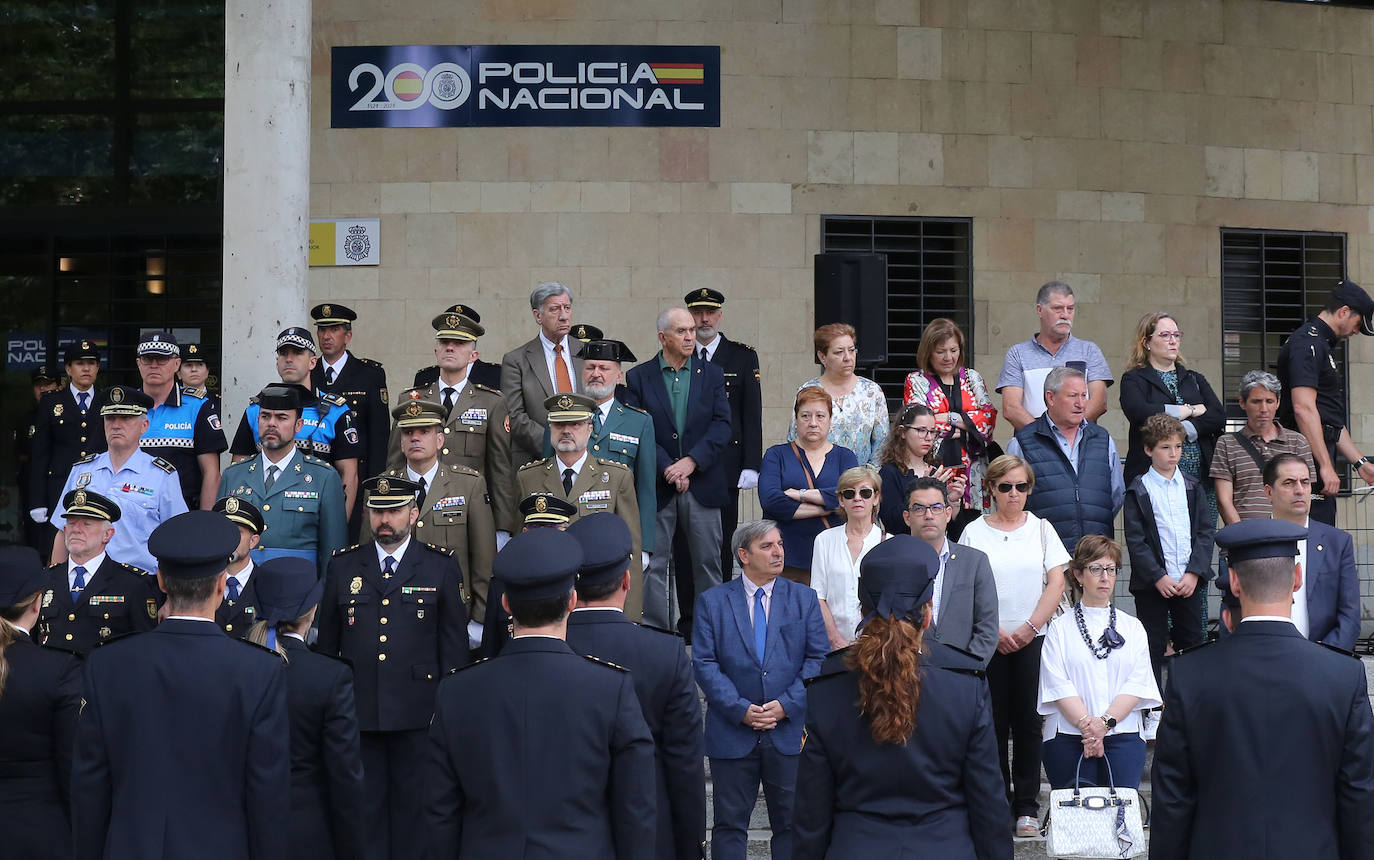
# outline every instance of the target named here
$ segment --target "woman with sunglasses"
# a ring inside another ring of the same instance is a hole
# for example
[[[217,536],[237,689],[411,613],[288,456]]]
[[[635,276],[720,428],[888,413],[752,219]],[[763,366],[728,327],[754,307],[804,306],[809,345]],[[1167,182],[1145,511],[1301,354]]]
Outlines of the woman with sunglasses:
[[[1112,603],[1122,552],[1118,543],[1097,534],[1080,538],[1069,566],[1068,584],[1073,606],[1050,624],[1043,646],[1039,684],[1039,713],[1044,716],[1042,756],[1046,775],[1053,789],[1073,787],[1080,756],[1085,759],[1079,777],[1080,786],[1107,786],[1109,777],[1117,787],[1138,788],[1146,759],[1146,744],[1141,734],[1144,710],[1160,707],[1161,699],[1150,662],[1146,632],[1137,619],[1117,609]]]
[[[969,524],[958,541],[987,554],[996,583],[999,613],[999,643],[986,671],[1001,766],[1013,818],[1013,833],[1020,838],[1038,835],[1038,795],[1040,784],[1040,719],[1037,707],[1043,634],[1059,607],[1065,588],[1064,569],[1070,558],[1052,525],[1026,510],[1026,502],[1034,486],[1034,470],[1017,455],[1003,455],[990,463],[984,480],[995,503],[991,512]]]
[[[932,461],[939,435],[934,410],[923,404],[915,403],[902,407],[879,455],[882,496],[879,517],[884,529],[891,534],[908,533],[908,527],[904,519],[907,483],[914,477],[932,477],[945,483],[948,489],[948,503],[959,506],[964,495],[967,479],[963,471],[935,464]]]
[[[845,471],[840,477],[837,487],[843,524],[826,529],[816,537],[813,548],[811,586],[817,593],[831,648],[846,648],[853,640],[861,618],[857,588],[860,563],[864,556],[888,536],[878,521],[881,480],[874,466],[864,464]]]

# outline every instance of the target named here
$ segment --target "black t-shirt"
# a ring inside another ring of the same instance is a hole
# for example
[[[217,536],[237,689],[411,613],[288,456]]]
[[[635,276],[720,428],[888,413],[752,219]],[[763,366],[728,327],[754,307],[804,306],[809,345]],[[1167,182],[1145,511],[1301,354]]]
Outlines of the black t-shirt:
[[[1314,388],[1316,392],[1316,404],[1323,426],[1338,428],[1346,426],[1347,418],[1343,379],[1336,364],[1333,350],[1339,343],[1339,339],[1325,322],[1318,317],[1303,324],[1293,333],[1282,347],[1279,354],[1277,373],[1283,388],[1280,410],[1280,420],[1290,427],[1298,427],[1294,418],[1292,390],[1296,387]]]

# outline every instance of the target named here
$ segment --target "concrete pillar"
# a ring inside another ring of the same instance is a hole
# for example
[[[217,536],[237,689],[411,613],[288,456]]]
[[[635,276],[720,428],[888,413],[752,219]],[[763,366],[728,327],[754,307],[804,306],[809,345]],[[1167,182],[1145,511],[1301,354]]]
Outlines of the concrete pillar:
[[[232,435],[249,397],[276,378],[273,344],[277,332],[290,325],[307,325],[307,243],[309,207],[311,0],[226,0],[225,69],[223,334],[224,364],[221,373],[225,431]]]

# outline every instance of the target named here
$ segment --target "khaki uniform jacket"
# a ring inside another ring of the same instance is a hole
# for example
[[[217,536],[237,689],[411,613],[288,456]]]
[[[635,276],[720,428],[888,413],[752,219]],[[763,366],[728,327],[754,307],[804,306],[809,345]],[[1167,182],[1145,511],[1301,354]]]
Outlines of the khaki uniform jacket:
[[[439,454],[440,463],[446,465],[457,464],[479,472],[485,479],[498,529],[518,534],[521,525],[512,462],[510,420],[500,393],[469,380],[455,401],[444,427],[445,439]],[[401,434],[393,421],[388,443],[387,470],[405,469],[406,462],[401,446]],[[422,388],[421,399],[442,404],[441,384],[437,381]]]
[[[572,521],[594,513],[607,512],[616,514],[626,522],[632,536],[631,586],[625,610],[629,619],[638,621],[642,614],[642,575],[641,556],[642,542],[639,507],[636,496],[634,473],[622,463],[589,455],[573,484],[571,493],[565,495],[562,482],[562,465],[556,457],[534,461],[521,468],[517,475],[521,498],[535,492],[553,493],[575,505],[577,509]]]
[[[457,464],[445,465],[441,463],[432,486],[428,488],[414,531],[415,539],[453,551],[460,564],[469,617],[476,619],[484,618],[492,561],[495,554],[495,525],[484,478],[474,470]],[[370,525],[365,516],[360,539],[363,545],[373,540]],[[383,473],[389,477],[408,478],[407,469],[403,467]]]

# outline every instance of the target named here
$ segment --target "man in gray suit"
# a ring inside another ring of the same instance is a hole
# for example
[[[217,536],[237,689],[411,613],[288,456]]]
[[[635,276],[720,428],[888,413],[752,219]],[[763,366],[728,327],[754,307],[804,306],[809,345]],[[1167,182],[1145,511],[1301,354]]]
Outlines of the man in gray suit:
[[[927,542],[941,559],[931,604],[933,629],[942,643],[965,651],[987,663],[995,652],[998,641],[999,618],[996,585],[988,558],[984,553],[974,548],[950,543],[946,536],[946,528],[955,510],[947,504],[947,489],[945,483],[929,476],[910,480],[907,491],[907,508],[903,515],[913,535]]]
[[[512,440],[513,465],[517,469],[527,463],[541,458],[547,416],[544,401],[555,394],[577,392],[582,373],[582,360],[573,355],[583,344],[570,341],[573,296],[570,289],[561,283],[549,282],[538,285],[530,295],[531,311],[541,330],[535,338],[504,356],[501,368],[501,391],[506,403]]]

